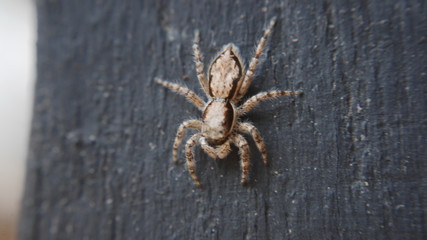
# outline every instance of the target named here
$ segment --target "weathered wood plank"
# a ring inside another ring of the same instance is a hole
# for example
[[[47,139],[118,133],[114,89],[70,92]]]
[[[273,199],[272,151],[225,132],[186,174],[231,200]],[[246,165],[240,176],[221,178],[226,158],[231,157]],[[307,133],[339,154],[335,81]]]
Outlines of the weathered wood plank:
[[[38,17],[38,70],[26,187],[20,224],[20,239],[427,239],[426,220],[426,171],[427,101],[426,56],[427,14],[425,1],[189,1],[84,1],[37,1]],[[182,83],[201,94],[192,59],[191,43],[194,29],[199,29],[206,65],[222,45],[231,42],[241,47],[242,57],[249,59],[265,25],[273,15],[279,18],[248,96],[273,88],[305,91],[303,97],[283,98],[263,104],[247,116],[259,129],[265,139],[271,163],[270,167],[264,166],[252,140],[252,184],[246,188],[239,184],[240,172],[236,150],[226,160],[213,160],[197,149],[198,168],[197,173],[206,188],[202,191],[195,188],[184,165],[173,166],[171,152],[177,126],[186,119],[200,117],[200,113],[183,98],[156,85],[152,79],[158,77]]]

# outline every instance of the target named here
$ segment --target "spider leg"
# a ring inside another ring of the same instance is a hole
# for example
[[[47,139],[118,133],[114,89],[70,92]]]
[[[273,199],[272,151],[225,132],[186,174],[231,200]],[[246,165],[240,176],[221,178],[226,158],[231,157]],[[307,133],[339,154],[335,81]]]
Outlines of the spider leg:
[[[258,149],[261,152],[263,161],[266,166],[268,164],[267,153],[264,142],[259,131],[256,127],[251,124],[247,123],[240,123],[238,126],[237,130],[240,132],[250,134],[254,140]]]
[[[239,149],[239,153],[241,162],[242,174],[241,180],[241,184],[245,184],[247,181],[249,177],[250,161],[249,156],[249,152],[250,152],[248,144],[246,140],[242,135],[238,134],[234,134],[233,138],[233,142]]]
[[[207,96],[209,96],[209,87],[205,77],[204,70],[203,59],[199,45],[200,38],[199,37],[199,31],[197,30],[196,29],[193,44],[193,48],[194,60],[196,67],[197,76],[200,83],[203,89]]]
[[[183,87],[177,84],[161,80],[157,78],[154,80],[159,84],[176,92],[184,96],[200,110],[203,111],[204,107],[206,103],[196,94],[192,91],[185,87]]]
[[[219,158],[222,159],[226,157],[231,151],[229,140],[228,140],[224,143],[223,144],[216,147],[213,147],[209,145],[204,137],[202,137],[201,136],[200,141],[201,146],[206,153],[211,157],[215,159]]]
[[[197,187],[201,188],[201,186],[200,182],[197,177],[195,171],[196,165],[194,159],[194,155],[193,151],[194,145],[195,147],[198,142],[198,140],[202,134],[198,133],[194,135],[187,141],[187,142],[185,146],[185,150],[187,162],[188,170],[192,178],[194,183]]]
[[[276,21],[275,17],[270,21],[269,25],[265,31],[256,48],[255,53],[253,57],[250,62],[248,70],[247,70],[242,84],[238,94],[237,95],[235,99],[237,101],[241,99],[246,93],[247,92],[252,81],[254,77],[254,73],[256,69],[260,57],[265,47],[266,43],[267,40]]]
[[[202,122],[198,120],[189,120],[184,122],[179,126],[173,146],[173,161],[176,165],[178,158],[178,149],[185,135],[185,129],[190,128],[200,130],[202,125]]]
[[[255,95],[250,98],[243,103],[239,108],[239,115],[241,115],[247,113],[261,101],[282,96],[299,95],[303,93],[300,91],[271,91],[269,92],[262,92]]]

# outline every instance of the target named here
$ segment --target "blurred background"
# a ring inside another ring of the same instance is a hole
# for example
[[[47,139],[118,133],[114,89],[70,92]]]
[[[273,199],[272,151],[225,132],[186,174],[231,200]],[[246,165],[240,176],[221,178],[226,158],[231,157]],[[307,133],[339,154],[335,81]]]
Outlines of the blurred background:
[[[16,226],[23,187],[24,176],[30,126],[34,82],[35,78],[35,38],[36,28],[35,5],[33,0],[0,0],[0,121],[0,240],[16,239]]]

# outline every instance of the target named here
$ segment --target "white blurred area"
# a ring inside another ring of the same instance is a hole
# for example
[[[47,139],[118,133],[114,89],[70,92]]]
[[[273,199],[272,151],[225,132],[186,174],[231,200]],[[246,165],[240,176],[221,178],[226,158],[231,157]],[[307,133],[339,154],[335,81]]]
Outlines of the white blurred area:
[[[25,168],[25,161],[27,153],[32,105],[34,79],[35,77],[35,36],[36,30],[35,1],[31,0],[0,0],[0,240],[16,239],[16,222],[19,215],[19,209],[23,187]]]

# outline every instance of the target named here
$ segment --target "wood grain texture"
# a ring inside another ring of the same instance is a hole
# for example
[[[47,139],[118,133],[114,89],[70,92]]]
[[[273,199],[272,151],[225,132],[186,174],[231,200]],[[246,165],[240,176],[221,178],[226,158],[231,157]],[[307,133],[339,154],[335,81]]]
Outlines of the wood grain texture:
[[[360,239],[427,239],[426,220],[426,205],[427,67],[427,7],[425,1],[273,1],[202,1],[128,0],[56,1],[38,0],[37,82],[25,192],[19,231],[20,239]],[[240,47],[242,57],[248,62],[265,26],[274,15],[278,18],[248,96],[274,88],[285,90],[303,90],[304,96],[284,98],[264,103],[245,117],[258,127],[265,140],[271,166],[264,166],[254,143],[249,136],[252,163],[251,183],[247,188],[240,185],[240,169],[236,149],[225,160],[211,160],[199,147],[196,151],[197,173],[205,189],[196,189],[183,164],[184,153],[180,151],[180,165],[172,165],[172,146],[177,128],[184,120],[201,117],[200,112],[182,97],[162,88],[154,82],[154,77],[179,82],[202,95],[192,58],[192,42],[194,30],[199,29],[205,66],[223,45],[232,42]]]

